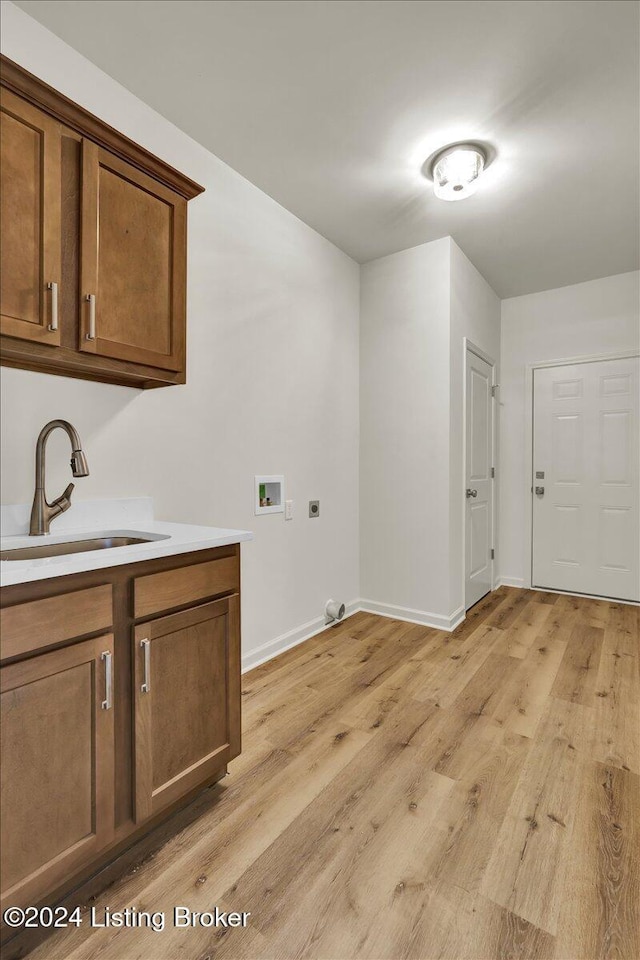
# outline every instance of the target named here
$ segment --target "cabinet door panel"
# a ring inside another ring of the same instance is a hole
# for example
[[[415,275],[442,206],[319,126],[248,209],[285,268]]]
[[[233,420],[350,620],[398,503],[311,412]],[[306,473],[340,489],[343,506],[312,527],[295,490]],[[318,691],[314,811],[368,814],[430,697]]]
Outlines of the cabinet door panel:
[[[132,166],[86,140],[83,144],[82,177],[82,259],[81,350],[170,370],[180,370],[184,363],[186,201]],[[91,329],[91,304],[86,298],[90,295],[95,296],[95,330]]]
[[[136,627],[134,639],[135,685],[135,809],[138,822],[156,813],[216,773],[223,765],[240,751],[239,702],[240,691],[238,597],[234,596]]]
[[[105,703],[107,659],[102,654],[113,652],[113,639],[111,635],[84,642],[5,667],[0,672],[2,779],[1,791],[2,867],[2,899],[4,904],[21,905],[38,900],[107,844],[113,836],[114,783],[113,708]]]
[[[0,271],[0,331],[9,336],[55,345],[60,344],[60,332],[54,312],[54,297],[47,285],[51,283],[60,284],[61,260],[61,139],[59,124],[20,98],[3,89],[1,114],[0,183],[2,235]]]

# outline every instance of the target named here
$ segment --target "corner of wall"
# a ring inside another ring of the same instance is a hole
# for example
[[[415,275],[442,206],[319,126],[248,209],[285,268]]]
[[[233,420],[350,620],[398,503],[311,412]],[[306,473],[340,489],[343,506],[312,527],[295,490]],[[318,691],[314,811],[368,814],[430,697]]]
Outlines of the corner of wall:
[[[451,263],[450,294],[450,421],[451,443],[449,467],[450,475],[449,531],[450,544],[449,581],[449,603],[452,610],[464,604],[465,548],[465,502],[464,498],[465,428],[464,396],[465,392],[465,338],[493,359],[499,372],[500,356],[500,301],[490,285],[456,242],[452,238],[450,251]],[[498,542],[498,511],[496,498],[494,523],[496,547]],[[497,461],[498,430],[496,424],[496,448],[494,452]]]
[[[450,618],[447,578],[449,541],[448,534],[449,465],[450,331],[450,238],[445,238],[371,261],[361,269],[360,368],[361,430],[360,442],[361,594],[380,608],[411,611],[411,616]],[[437,555],[430,544],[438,543]]]
[[[530,368],[537,363],[616,353],[638,349],[640,334],[638,287],[640,271],[625,273],[506,299],[501,303],[501,383],[500,400],[502,437],[500,467],[500,541],[499,560],[502,583],[524,586],[529,583],[531,567],[529,543],[530,517],[530,478],[528,474],[526,451],[532,440],[528,410]]]

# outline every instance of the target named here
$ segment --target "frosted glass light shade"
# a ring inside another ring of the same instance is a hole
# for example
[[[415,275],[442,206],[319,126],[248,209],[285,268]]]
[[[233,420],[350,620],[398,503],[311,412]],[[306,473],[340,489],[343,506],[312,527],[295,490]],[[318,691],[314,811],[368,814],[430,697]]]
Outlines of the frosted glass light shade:
[[[451,201],[462,199],[471,195],[476,191],[479,178],[484,168],[485,159],[482,153],[472,147],[461,146],[453,148],[441,156],[434,165],[433,169],[434,191],[437,197],[444,200]]]

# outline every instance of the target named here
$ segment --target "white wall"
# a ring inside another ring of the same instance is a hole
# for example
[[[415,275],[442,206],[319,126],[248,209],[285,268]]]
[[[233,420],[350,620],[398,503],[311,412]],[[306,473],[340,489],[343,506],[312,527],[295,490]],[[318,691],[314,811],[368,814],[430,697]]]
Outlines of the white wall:
[[[640,273],[632,272],[530,295],[504,300],[502,306],[501,390],[500,529],[500,577],[505,582],[521,586],[530,585],[529,525],[531,479],[528,475],[527,450],[531,450],[531,427],[528,415],[530,381],[527,368],[539,362],[613,354],[638,349],[640,342]]]
[[[33,450],[38,430],[49,417],[65,417],[77,424],[90,460],[91,477],[77,483],[76,498],[152,495],[160,518],[254,529],[256,541],[243,547],[243,647],[248,662],[276,651],[278,638],[295,639],[316,625],[329,595],[348,602],[361,595],[375,608],[444,626],[453,623],[462,604],[464,500],[462,496],[463,336],[499,360],[498,298],[450,237],[359,266],[12,4],[3,1],[2,52],[205,186],[207,192],[189,204],[189,328],[187,385],[146,392],[7,369],[2,370],[2,501],[28,502],[33,488]],[[502,305],[499,574],[510,582],[524,583],[528,574],[525,546],[529,479],[525,476],[526,366],[536,361],[633,349],[638,343],[638,274],[628,274],[505,301]],[[295,499],[295,520],[285,523],[281,515],[253,517],[253,474],[282,473],[287,477],[287,497]],[[66,439],[54,435],[50,442],[49,489],[56,493],[68,480]],[[321,499],[320,519],[306,518],[308,499]]]
[[[369,608],[411,617],[436,625],[447,626],[459,619],[463,608],[463,419],[464,337],[468,337],[481,349],[499,361],[500,308],[497,296],[455,243],[446,238],[370,262],[361,268],[361,443],[360,448],[361,594]]]
[[[189,204],[188,385],[144,391],[2,368],[2,502],[26,502],[32,497],[34,444],[40,427],[51,417],[68,418],[77,426],[89,458],[91,477],[77,482],[76,499],[153,495],[159,518],[255,530],[255,542],[243,545],[243,651],[246,657],[262,645],[321,616],[329,596],[351,602],[358,594],[358,371],[359,268],[357,264],[9,2],[3,5],[2,52],[200,183],[207,191]],[[253,516],[253,478],[255,473],[284,473],[287,497],[295,500],[295,520],[284,523],[283,515]],[[49,492],[57,493],[68,481],[68,451],[63,437],[53,436],[48,449]],[[321,518],[308,520],[307,500],[321,499]]]
[[[360,464],[360,501],[361,597],[387,608],[400,607],[399,614],[418,611],[425,619],[449,618],[448,544],[449,380],[449,304],[450,240],[446,238],[373,261],[361,267]]]
[[[463,407],[465,364],[464,359],[464,338],[467,338],[496,363],[496,381],[500,379],[500,301],[493,290],[455,242],[451,240],[451,270],[450,403],[450,428],[452,439],[450,453],[451,496],[450,503],[450,609],[452,613],[464,608],[464,573],[465,561],[463,545],[463,533],[466,504],[464,493],[464,412]],[[494,526],[497,532],[499,524],[498,503],[495,499]],[[496,423],[496,436],[495,463],[498,463],[498,431]]]

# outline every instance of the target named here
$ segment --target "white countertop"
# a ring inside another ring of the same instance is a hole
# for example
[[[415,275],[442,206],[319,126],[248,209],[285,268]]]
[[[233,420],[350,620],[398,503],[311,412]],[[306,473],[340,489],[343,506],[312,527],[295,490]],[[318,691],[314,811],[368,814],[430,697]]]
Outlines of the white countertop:
[[[150,536],[150,542],[37,559],[0,561],[0,586],[7,586],[192,552],[252,540],[254,535],[248,531],[168,522],[154,520],[151,501],[146,497],[134,500],[79,502],[76,518],[81,525],[75,527],[69,514],[73,514],[74,504],[64,517],[68,521],[59,528],[47,536],[33,537],[24,534],[25,507],[2,507],[2,528],[12,535],[0,539],[0,551],[100,537],[139,537]]]

